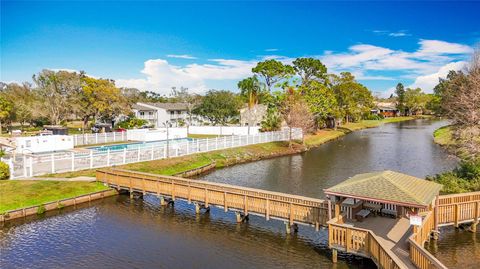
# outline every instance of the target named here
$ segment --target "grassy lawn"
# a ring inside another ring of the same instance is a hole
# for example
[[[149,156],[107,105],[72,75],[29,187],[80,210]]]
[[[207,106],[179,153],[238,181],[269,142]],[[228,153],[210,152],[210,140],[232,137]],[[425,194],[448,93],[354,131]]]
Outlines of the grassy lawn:
[[[25,180],[5,180],[0,182],[0,214],[10,210],[31,206],[39,205],[44,203],[77,196],[107,189],[109,188],[98,182],[79,182],[57,181],[37,181],[33,180],[29,181]]]
[[[296,153],[305,150],[303,146],[295,142],[293,147],[289,148],[287,142],[272,142],[267,143],[228,149],[196,154],[174,158],[135,163],[117,166],[117,168],[143,172],[167,175],[172,175],[203,166],[216,161],[216,167],[219,168],[241,162],[246,162],[269,157]],[[56,174],[45,175],[41,177],[63,177],[70,178],[80,176],[95,176],[95,169],[91,170],[86,170]]]
[[[453,131],[451,126],[444,126],[434,131],[433,135],[434,137],[434,142],[441,145],[450,145],[454,143],[453,139],[452,132]]]

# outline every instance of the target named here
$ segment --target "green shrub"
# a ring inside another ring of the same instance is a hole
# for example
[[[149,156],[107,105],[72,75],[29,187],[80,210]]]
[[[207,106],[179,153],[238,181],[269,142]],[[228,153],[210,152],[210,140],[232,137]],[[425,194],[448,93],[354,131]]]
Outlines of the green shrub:
[[[117,126],[117,127],[127,129],[137,128],[142,127],[148,124],[148,121],[146,120],[133,117],[130,117],[125,120],[118,123]]]
[[[45,213],[46,211],[46,209],[44,205],[40,205],[39,207],[38,205],[37,211],[37,215],[40,215]]]
[[[384,119],[383,115],[379,114],[369,114],[365,116],[365,119],[368,120],[380,120]]]
[[[443,185],[442,193],[460,193],[465,192],[480,191],[480,159],[475,161],[462,161],[459,166],[452,171],[443,173],[426,179],[434,181]]]
[[[5,180],[10,178],[10,171],[9,166],[5,163],[0,161],[0,180]]]

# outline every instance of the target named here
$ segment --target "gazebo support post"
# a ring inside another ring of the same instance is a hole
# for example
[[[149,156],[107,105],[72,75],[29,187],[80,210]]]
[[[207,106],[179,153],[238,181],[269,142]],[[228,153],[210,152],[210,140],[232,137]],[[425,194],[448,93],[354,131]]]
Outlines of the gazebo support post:
[[[333,248],[335,249],[332,249],[332,261],[333,263],[337,263],[338,257],[337,258],[338,253],[337,249]]]

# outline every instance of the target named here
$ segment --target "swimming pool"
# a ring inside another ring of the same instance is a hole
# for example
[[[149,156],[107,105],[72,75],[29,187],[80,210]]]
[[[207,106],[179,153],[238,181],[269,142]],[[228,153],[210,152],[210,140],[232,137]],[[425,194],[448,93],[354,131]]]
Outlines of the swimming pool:
[[[139,142],[120,144],[112,145],[98,146],[94,147],[90,147],[86,148],[89,149],[102,152],[104,151],[111,150],[109,151],[122,150],[127,149],[127,150],[131,149],[146,148],[154,146],[154,147],[161,146],[165,145],[167,142],[167,140],[162,140],[158,141]],[[169,143],[171,144],[191,141],[194,139],[188,138],[180,138],[178,139],[170,139]]]

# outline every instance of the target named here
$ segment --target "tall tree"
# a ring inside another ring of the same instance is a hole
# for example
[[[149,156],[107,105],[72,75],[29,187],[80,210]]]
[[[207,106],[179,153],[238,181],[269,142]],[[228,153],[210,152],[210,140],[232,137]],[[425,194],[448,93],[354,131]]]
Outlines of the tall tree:
[[[83,124],[83,129],[85,129],[90,118],[96,119],[113,120],[116,116],[129,114],[130,108],[127,101],[121,93],[120,89],[116,88],[112,80],[102,79],[98,79],[86,76],[82,76],[83,83],[81,88],[77,91],[74,99],[75,105],[74,110],[76,115],[82,118]]]
[[[373,97],[370,91],[364,86],[356,81],[354,76],[348,72],[341,72],[340,76],[332,75],[333,88],[337,101],[340,116],[344,118],[346,122],[359,120],[363,114],[369,113],[373,105]]]
[[[231,120],[238,116],[241,103],[238,96],[233,93],[229,91],[223,90],[218,91],[214,90],[211,90],[207,92],[202,101],[192,112],[206,118],[215,125],[220,124],[226,124]]]
[[[400,112],[402,116],[403,114],[404,116],[406,108],[405,105],[405,92],[406,92],[403,84],[402,83],[398,83],[395,90],[395,94],[397,95],[397,108]]]
[[[288,65],[284,65],[283,63],[273,59],[272,59],[257,63],[256,67],[252,68],[252,72],[260,76],[264,79],[268,89],[270,92],[274,85],[282,80],[287,78],[294,74],[294,70],[292,66]]]
[[[240,90],[240,94],[246,101],[248,105],[248,108],[251,109],[256,105],[259,103],[261,97],[264,93],[264,85],[259,81],[257,76],[253,75],[255,76],[249,77],[238,82],[238,87]]]
[[[314,118],[311,112],[309,111],[308,106],[305,101],[302,97],[298,90],[292,87],[288,87],[285,91],[280,108],[280,112],[284,120],[290,128],[289,141],[289,146],[292,147],[292,128],[298,128],[302,129],[303,134],[310,132],[315,127]]]
[[[463,155],[466,155],[466,158],[480,158],[480,48],[477,48],[474,53],[470,62],[465,72],[457,72],[449,78],[449,80],[444,89],[442,104],[447,116],[451,119],[453,123],[456,127],[454,133],[456,139]]]
[[[419,88],[414,89],[408,88],[407,88],[405,92],[405,107],[409,114],[415,114],[419,111],[423,111],[425,109],[427,100],[426,94],[422,92],[423,91]]]
[[[37,99],[29,83],[25,83],[21,85],[14,83],[9,83],[5,88],[3,92],[6,99],[14,104],[12,119],[17,122],[23,127],[26,123],[30,123],[37,118],[38,111],[37,110],[39,101],[35,99]]]
[[[178,90],[176,87],[172,87],[172,93],[171,91],[172,101],[174,102],[178,102],[185,103],[187,107],[187,111],[189,118],[188,126],[192,124],[193,111],[200,103],[202,99],[200,95],[192,93],[190,93],[188,88],[184,87],[180,87]]]
[[[64,120],[71,115],[73,111],[72,106],[71,97],[82,88],[82,83],[81,78],[83,75],[82,71],[80,74],[75,72],[44,70],[33,76],[33,80],[37,86],[36,92],[37,92],[41,102],[42,114],[49,119],[50,123],[55,124],[59,124]]]
[[[0,96],[0,135],[2,132],[2,125],[7,122],[7,121],[11,116],[13,111],[13,107],[14,107],[13,103],[11,102],[1,95]]]
[[[304,85],[300,86],[300,91],[303,92],[304,98],[309,108],[309,110],[314,116],[318,127],[324,124],[328,117],[334,116],[338,114],[337,103],[333,90],[330,88],[317,81],[311,81],[308,85]]]
[[[293,67],[296,72],[300,77],[302,81],[302,85],[307,85],[313,80],[319,81],[321,83],[325,85],[327,84],[328,80],[327,68],[325,66],[320,60],[312,58],[298,58],[293,61]]]

